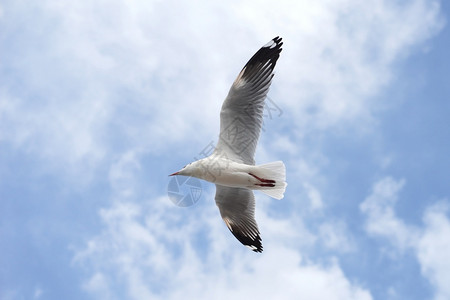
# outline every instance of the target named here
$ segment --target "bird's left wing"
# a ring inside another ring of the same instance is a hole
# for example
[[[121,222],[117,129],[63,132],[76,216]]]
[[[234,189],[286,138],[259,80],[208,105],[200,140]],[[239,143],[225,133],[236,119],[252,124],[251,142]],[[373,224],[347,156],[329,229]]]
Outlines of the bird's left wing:
[[[216,184],[216,193],[215,200],[220,212],[222,218],[233,235],[244,245],[256,252],[262,252],[263,249],[259,231],[254,215],[255,207],[255,201],[253,193],[251,190],[243,188],[236,188],[228,187]]]
[[[262,124],[263,112],[266,96],[270,86],[273,75],[273,71],[282,49],[283,44],[280,37],[276,37],[257,51],[240,72],[229,91],[228,95],[223,104],[220,115],[220,131],[219,140],[216,149],[216,153],[238,162],[254,165],[254,155]]]

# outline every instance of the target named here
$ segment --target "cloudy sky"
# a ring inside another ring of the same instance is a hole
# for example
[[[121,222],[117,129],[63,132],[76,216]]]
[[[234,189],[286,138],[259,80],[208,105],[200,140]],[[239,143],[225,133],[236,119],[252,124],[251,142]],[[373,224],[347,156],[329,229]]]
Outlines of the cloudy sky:
[[[287,299],[450,299],[450,107],[449,18],[450,4],[445,1],[421,0],[399,1],[384,0],[264,1],[61,1],[30,1],[2,0],[0,6],[0,299]],[[227,230],[214,203],[215,186],[203,181],[199,202],[189,207],[177,207],[168,197],[169,174],[181,168],[218,140],[220,107],[235,76],[257,49],[279,34],[285,42],[269,94],[270,100],[256,157],[257,164],[281,159],[286,163],[288,187],[283,200],[278,201],[256,192],[256,213],[265,249],[261,255],[242,246]]]

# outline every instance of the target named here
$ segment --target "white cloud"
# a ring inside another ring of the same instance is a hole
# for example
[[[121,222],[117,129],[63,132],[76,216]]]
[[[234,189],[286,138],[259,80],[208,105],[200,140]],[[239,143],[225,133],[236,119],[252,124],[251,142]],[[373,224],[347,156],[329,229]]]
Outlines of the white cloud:
[[[134,188],[136,184],[136,180],[135,176],[136,172],[140,170],[141,166],[139,161],[137,157],[138,153],[129,151],[123,154],[111,165],[109,173],[109,179],[111,186],[115,193],[117,197],[132,197]]]
[[[283,72],[278,72],[276,80],[278,88],[277,93],[273,98],[289,107],[289,111],[294,111],[303,117],[296,119],[297,125],[305,131],[311,130],[314,126],[324,128],[335,126],[343,121],[357,122],[359,130],[363,130],[371,122],[371,110],[380,104],[375,102],[373,97],[392,80],[395,74],[392,67],[398,59],[406,57],[410,51],[410,47],[421,43],[441,27],[442,23],[438,17],[439,8],[437,2],[423,1],[414,1],[400,4],[389,1],[365,1],[364,3],[355,1],[332,1],[332,3],[316,3],[304,8],[303,22],[291,27],[286,34],[287,40],[284,62],[280,61]],[[294,35],[300,41],[289,46],[288,42]]]
[[[75,263],[84,266],[88,272],[93,274],[85,284],[86,290],[95,294],[114,294],[121,290],[125,299],[176,299],[182,298],[209,299],[241,299],[252,297],[271,299],[296,299],[300,298],[329,299],[371,299],[370,293],[362,287],[351,282],[345,275],[336,261],[323,265],[305,261],[294,247],[297,243],[283,243],[282,240],[300,240],[304,236],[292,226],[292,221],[274,219],[260,212],[256,217],[270,229],[264,232],[266,250],[262,255],[258,255],[239,245],[223,225],[218,213],[212,203],[201,204],[189,209],[178,208],[172,205],[166,197],[151,199],[141,204],[133,204],[129,202],[118,202],[111,208],[102,210],[101,216],[105,226],[103,232],[89,241],[87,248],[79,250],[75,258]],[[277,241],[269,241],[276,236]],[[272,228],[271,224],[279,225]],[[283,228],[283,223],[289,226]]]
[[[174,208],[165,197],[142,200],[144,194],[161,195],[161,189],[141,191],[133,176],[144,165],[139,154],[155,155],[149,168],[157,168],[161,153],[168,149],[185,152],[192,147],[198,151],[218,134],[218,112],[231,82],[251,55],[271,37],[281,35],[285,42],[271,94],[284,113],[277,123],[282,128],[289,128],[291,135],[276,142],[284,143],[279,151],[290,154],[291,181],[306,184],[311,206],[318,210],[325,205],[316,183],[321,174],[322,152],[308,147],[302,138],[311,132],[357,121],[356,131],[370,125],[370,113],[377,104],[373,98],[395,76],[393,65],[419,45],[438,32],[441,24],[437,2],[420,0],[399,3],[390,1],[310,1],[263,3],[251,1],[188,3],[172,1],[115,1],[71,2],[40,1],[38,5],[13,1],[3,3],[1,21],[11,25],[1,34],[0,48],[2,52],[0,94],[0,141],[44,161],[44,165],[58,170],[58,175],[70,173],[76,180],[94,178],[98,165],[103,165],[111,184],[113,205],[99,212],[104,228],[76,254],[75,262],[85,267],[88,277],[83,288],[95,296],[116,294],[117,289],[123,288],[124,298],[143,299],[160,295],[164,298],[233,298],[242,297],[279,298],[278,291],[283,290],[287,298],[344,299],[371,299],[370,293],[363,287],[349,280],[335,260],[326,265],[304,259],[302,250],[322,239],[327,247],[340,252],[338,245],[349,241],[344,222],[326,223],[319,227],[319,239],[294,212],[283,219],[270,215],[267,207],[258,203],[257,216],[261,223],[266,251],[259,257],[239,245],[221,222],[218,211],[211,203],[186,210]],[[400,248],[411,247],[410,227],[402,222],[388,206],[395,202],[395,192],[402,187],[394,180],[388,180],[375,191],[376,196],[388,201],[380,206],[369,199],[366,213],[380,216],[396,230],[389,232],[384,224],[373,224],[371,233],[388,236]],[[432,260],[428,260],[424,246],[424,275],[443,274]]]
[[[110,292],[110,287],[104,274],[98,272],[93,275],[92,276],[83,286],[84,289],[93,295],[95,295],[96,299],[117,299],[117,297],[114,297]]]
[[[117,148],[138,148],[155,153],[186,142],[194,144],[216,137],[218,128],[218,111],[232,81],[242,66],[254,51],[277,33],[285,38],[285,45],[275,79],[272,98],[295,118],[291,128],[301,136],[316,128],[326,128],[345,120],[358,120],[360,129],[364,128],[374,103],[368,100],[392,79],[392,64],[408,53],[412,46],[419,44],[437,32],[442,23],[437,2],[420,0],[406,2],[401,4],[390,1],[330,1],[320,2],[300,1],[293,7],[291,1],[278,1],[276,7],[268,3],[255,5],[253,1],[231,3],[205,2],[200,5],[166,2],[81,2],[61,4],[53,1],[43,1],[34,9],[25,9],[20,2],[5,2],[3,22],[19,19],[27,20],[31,23],[11,23],[4,35],[9,43],[2,43],[4,49],[3,72],[8,72],[8,80],[1,83],[2,102],[0,106],[2,139],[37,156],[70,169],[82,168],[85,173],[92,172],[98,164],[107,160]]]
[[[308,183],[304,183],[303,185],[306,190],[308,197],[310,201],[310,206],[311,210],[319,210],[323,208],[323,203],[321,195],[319,191],[312,185]]]
[[[34,299],[38,299],[42,297],[41,296],[45,293],[44,292],[40,287],[36,287],[34,291],[33,297]]]
[[[401,250],[403,250],[411,246],[415,239],[415,229],[407,225],[395,215],[394,206],[398,199],[398,194],[406,182],[402,180],[397,181],[390,177],[386,177],[379,181],[375,184],[371,193],[360,206],[361,211],[367,215],[366,231],[375,236],[382,236],[387,238]]]
[[[401,251],[412,250],[416,257],[421,267],[422,273],[431,283],[435,288],[435,295],[434,299],[441,300],[450,298],[450,289],[448,285],[450,281],[450,220],[448,216],[448,201],[443,201],[428,207],[423,216],[424,226],[420,227],[406,223],[395,214],[394,207],[398,199],[398,195],[404,186],[405,180],[396,180],[390,177],[386,177],[374,184],[373,191],[360,206],[362,212],[367,216],[366,225],[366,230],[370,235],[378,237],[387,238],[390,242],[391,246]]]
[[[326,222],[322,223],[319,227],[319,233],[320,239],[322,243],[326,247],[335,251],[339,253],[345,253],[354,251],[356,247],[354,240],[351,236],[346,224],[342,221],[335,221],[333,222]]]
[[[135,156],[129,153],[118,160],[111,170],[109,179],[114,193],[113,206],[100,210],[100,217],[104,226],[98,235],[90,238],[85,245],[77,250],[74,257],[74,265],[83,268],[88,275],[82,287],[91,295],[108,298],[110,294],[119,299],[212,299],[241,299],[252,297],[271,299],[296,299],[300,298],[329,299],[372,299],[369,291],[348,279],[336,259],[330,258],[327,263],[315,263],[303,257],[299,249],[308,249],[316,242],[316,238],[305,226],[295,212],[283,218],[278,218],[270,215],[270,204],[280,202],[265,198],[259,199],[256,214],[263,235],[265,250],[263,254],[257,254],[244,247],[231,235],[221,219],[217,208],[212,202],[214,191],[204,190],[205,200],[190,208],[180,208],[173,205],[166,196],[142,200],[140,195],[156,193],[149,191],[145,192],[132,183],[137,178],[140,167],[136,167]]]
[[[417,244],[417,256],[422,268],[422,272],[431,282],[436,288],[436,300],[450,299],[450,287],[448,283],[450,282],[450,220],[448,216],[448,202],[441,202],[429,207],[426,211],[424,217],[425,228]]]

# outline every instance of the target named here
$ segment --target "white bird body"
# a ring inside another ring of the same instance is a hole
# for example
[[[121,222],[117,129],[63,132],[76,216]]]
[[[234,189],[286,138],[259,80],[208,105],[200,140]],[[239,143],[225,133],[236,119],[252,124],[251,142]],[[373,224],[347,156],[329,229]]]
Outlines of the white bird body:
[[[234,236],[243,244],[256,252],[262,252],[262,243],[254,216],[255,206],[255,200],[252,190],[259,190],[276,199],[282,199],[287,185],[285,175],[285,165],[280,161],[273,162],[261,165],[255,165],[254,155],[261,129],[265,99],[273,77],[273,70],[279,57],[282,45],[281,38],[276,37],[257,51],[240,72],[233,84],[222,106],[220,117],[220,130],[219,141],[212,155],[189,164],[179,171],[170,175],[180,175],[191,176],[217,184],[215,200],[223,220]]]
[[[215,153],[209,156],[191,163],[175,174],[191,176],[211,182],[220,185],[228,187],[244,188],[252,190],[260,190],[277,199],[282,199],[283,193],[287,185],[285,182],[285,165],[280,161],[275,162],[265,165],[257,166],[236,162]]]
[[[237,187],[250,188],[257,183],[257,179],[248,174],[254,171],[255,166],[235,162],[226,158],[222,158],[214,154],[210,156],[194,162],[190,164],[188,169],[192,170],[191,176],[192,176],[217,184],[230,187]]]

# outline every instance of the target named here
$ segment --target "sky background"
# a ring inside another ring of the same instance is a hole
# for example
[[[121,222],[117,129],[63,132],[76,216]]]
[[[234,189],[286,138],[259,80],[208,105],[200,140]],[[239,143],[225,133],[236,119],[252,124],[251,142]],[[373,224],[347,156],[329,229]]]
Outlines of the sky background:
[[[450,83],[448,1],[415,0],[263,1],[191,2],[163,1],[0,1],[0,299],[358,299],[450,299]],[[263,238],[264,252],[258,255],[239,244],[224,225],[214,202],[215,185],[203,181],[200,201],[184,209],[173,204],[167,196],[168,176],[189,162],[219,136],[219,110],[234,78],[252,55],[277,34],[285,41],[269,96],[280,111],[271,115],[268,110],[255,159],[259,164],[282,159],[286,164],[288,185],[284,199],[278,201],[256,192],[256,218]]]

